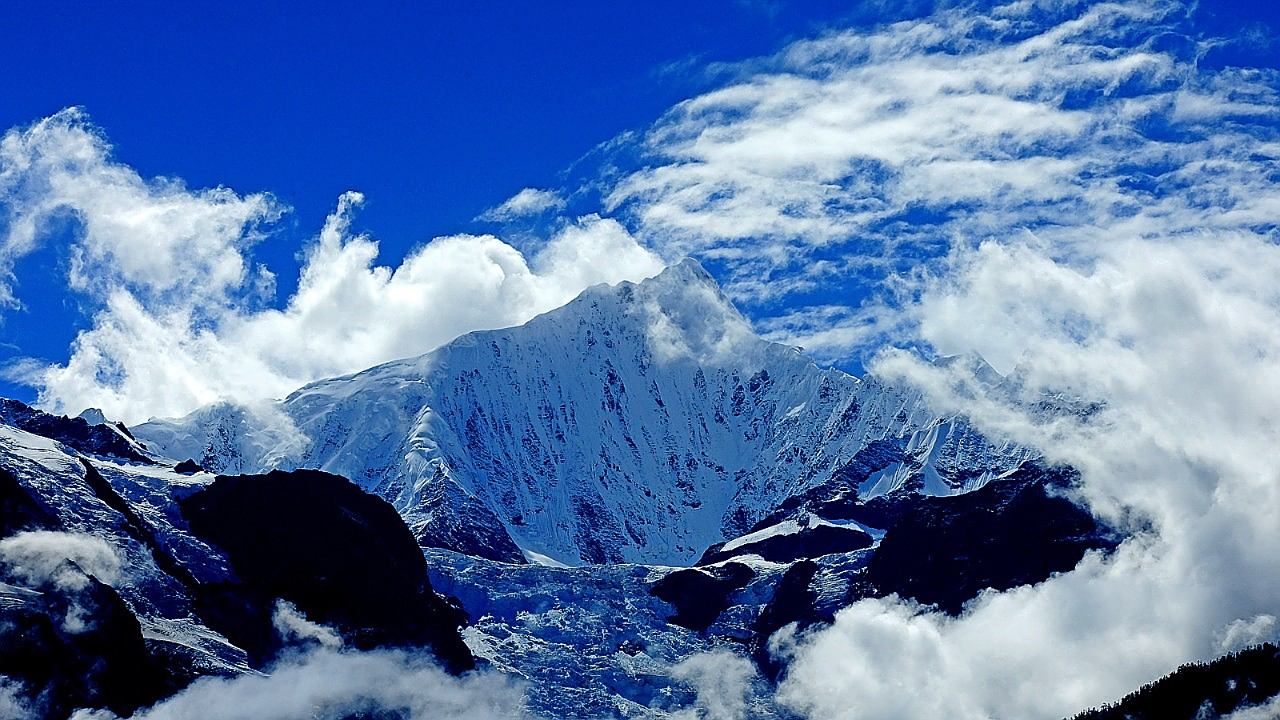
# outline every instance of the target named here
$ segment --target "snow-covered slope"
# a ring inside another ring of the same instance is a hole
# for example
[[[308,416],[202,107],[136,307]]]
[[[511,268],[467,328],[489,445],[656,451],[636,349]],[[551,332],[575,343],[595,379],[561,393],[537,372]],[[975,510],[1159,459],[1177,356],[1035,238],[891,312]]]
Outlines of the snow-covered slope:
[[[1023,449],[985,440],[958,417],[936,417],[915,394],[817,366],[797,349],[760,340],[699,264],[689,259],[644,282],[592,287],[572,302],[516,328],[472,333],[428,354],[305,386],[280,403],[248,409],[224,404],[211,406],[179,420],[153,421],[133,430],[153,450],[176,459],[194,458],[210,470],[228,472],[307,467],[341,474],[394,503],[423,543],[507,561],[536,556],[570,564],[624,561],[689,565],[711,544],[741,535],[794,494],[841,475],[868,497],[906,489],[943,495],[974,489],[1026,458]]]

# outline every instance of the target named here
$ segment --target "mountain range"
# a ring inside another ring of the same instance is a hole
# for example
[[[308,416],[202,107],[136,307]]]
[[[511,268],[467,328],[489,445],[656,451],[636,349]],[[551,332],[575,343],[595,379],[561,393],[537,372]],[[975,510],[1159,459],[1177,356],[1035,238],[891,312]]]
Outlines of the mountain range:
[[[252,409],[218,404],[176,420],[154,420],[132,429],[135,435],[164,457],[193,459],[209,470],[226,473],[314,467],[343,476],[395,505],[423,544],[515,563],[531,558],[569,565],[624,562],[689,565],[712,544],[742,535],[786,500],[840,476],[859,475],[856,490],[863,500],[908,488],[931,496],[970,492],[1030,458],[1028,450],[980,436],[962,417],[940,417],[916,393],[818,366],[799,349],[761,340],[698,263],[687,259],[645,282],[592,287],[567,305],[515,328],[472,333],[425,355],[306,385],[282,401]]]
[[[570,303],[514,328],[471,333],[424,355],[309,384],[280,401],[213,404],[184,417],[125,427],[95,412],[60,418],[11,400],[0,405],[0,675],[14,679],[7,691],[35,717],[65,718],[78,708],[106,708],[122,717],[178,692],[199,677],[265,673],[286,654],[335,643],[353,650],[426,650],[447,672],[494,671],[525,679],[528,711],[544,717],[667,717],[693,701],[692,691],[670,675],[672,665],[698,651],[724,647],[751,659],[758,671],[752,717],[789,717],[767,691],[786,671],[767,643],[777,629],[829,623],[839,609],[861,598],[897,594],[957,615],[980,592],[1035,583],[1075,566],[1086,552],[1110,552],[1120,538],[1069,498],[1079,478],[1072,468],[1051,466],[1030,449],[979,432],[963,414],[939,414],[912,389],[819,366],[796,348],[761,340],[698,263],[688,259],[643,282],[591,287]],[[1013,383],[970,356],[959,358],[995,386]],[[385,717],[367,709],[335,708],[332,717]],[[1067,403],[1048,404],[1050,412],[1088,412]]]

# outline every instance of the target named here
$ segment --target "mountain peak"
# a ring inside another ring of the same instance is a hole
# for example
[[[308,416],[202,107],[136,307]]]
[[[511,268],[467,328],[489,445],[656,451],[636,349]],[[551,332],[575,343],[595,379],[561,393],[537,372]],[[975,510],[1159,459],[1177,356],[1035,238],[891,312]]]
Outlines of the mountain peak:
[[[583,302],[597,307],[603,301],[607,309],[603,315],[613,320],[629,318],[640,326],[647,338],[649,346],[657,359],[691,358],[703,363],[718,364],[736,356],[738,360],[767,344],[756,335],[750,324],[721,289],[715,279],[693,258],[685,258],[652,277],[636,283],[625,282],[612,286],[599,286],[581,297]]]
[[[686,258],[669,266],[657,275],[641,281],[637,284],[640,288],[644,288],[660,302],[672,300],[679,297],[693,296],[730,310],[735,317],[739,315],[731,300],[726,296],[713,276],[694,258]],[[630,283],[622,283],[619,288]]]
[[[686,257],[681,260],[667,267],[657,275],[643,282],[673,283],[684,284],[701,284],[719,287],[715,280],[698,261],[691,257]]]

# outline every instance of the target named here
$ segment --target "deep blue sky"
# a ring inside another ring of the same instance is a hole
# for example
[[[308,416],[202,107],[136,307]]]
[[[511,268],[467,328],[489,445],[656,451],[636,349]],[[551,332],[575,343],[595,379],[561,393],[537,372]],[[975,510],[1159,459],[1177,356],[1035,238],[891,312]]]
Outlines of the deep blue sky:
[[[629,129],[641,129],[673,104],[715,82],[699,69],[712,62],[748,59],[832,27],[877,22],[884,3],[650,0],[639,2],[466,3],[462,2],[331,4],[310,10],[291,4],[210,3],[194,10],[187,4],[16,2],[0,16],[0,127],[25,125],[69,105],[82,105],[112,141],[119,159],[146,176],[179,176],[193,187],[225,185],[241,193],[269,190],[294,211],[254,255],[277,272],[281,299],[292,291],[299,248],[317,231],[341,191],[358,188],[369,199],[358,224],[383,242],[382,262],[394,265],[408,249],[434,236],[478,228],[471,218],[526,186],[557,186],[563,171],[594,146]],[[17,267],[19,297],[28,307],[0,323],[0,360],[18,355],[65,361],[68,343],[88,320],[62,286],[64,260],[56,243],[22,260]],[[1237,35],[1255,25],[1277,27],[1280,11],[1267,2],[1201,2],[1200,11],[1206,33]],[[924,12],[928,3],[893,3],[895,17]],[[0,393],[30,398],[33,391],[0,383]],[[1260,44],[1252,53],[1274,54],[1276,48]]]
[[[30,122],[68,105],[83,105],[116,146],[118,157],[144,174],[182,177],[193,187],[223,184],[242,192],[269,190],[295,209],[295,222],[302,236],[313,234],[341,191],[356,188],[370,200],[360,220],[383,241],[388,261],[430,236],[464,230],[475,215],[527,185],[545,186],[583,152],[627,129],[643,127],[670,105],[706,86],[693,72],[664,68],[758,56],[845,18],[844,3],[658,2],[624,3],[414,3],[334,4],[317,11],[211,4],[196,12],[173,2],[90,8],[78,3],[23,3],[1,20],[4,42],[0,44],[0,123],[7,127]]]
[[[791,40],[843,23],[853,14],[844,2],[646,2],[623,3],[334,3],[310,11],[293,4],[219,3],[193,10],[187,4],[19,2],[0,15],[0,126],[25,125],[69,105],[83,105],[115,146],[117,157],[146,176],[182,177],[191,187],[225,185],[239,192],[270,191],[294,210],[277,233],[255,250],[255,257],[278,273],[278,297],[287,297],[296,279],[296,255],[344,190],[359,189],[368,199],[358,223],[382,241],[382,261],[393,265],[413,246],[437,235],[475,229],[471,218],[526,186],[555,186],[559,173],[591,148],[625,130],[642,128],[672,104],[706,87],[707,79],[690,68],[769,53]],[[58,249],[49,245],[18,264],[19,295],[28,308],[8,317],[0,328],[0,354],[65,360],[68,343],[87,318],[61,290]],[[0,392],[30,398],[33,391],[0,383]]]

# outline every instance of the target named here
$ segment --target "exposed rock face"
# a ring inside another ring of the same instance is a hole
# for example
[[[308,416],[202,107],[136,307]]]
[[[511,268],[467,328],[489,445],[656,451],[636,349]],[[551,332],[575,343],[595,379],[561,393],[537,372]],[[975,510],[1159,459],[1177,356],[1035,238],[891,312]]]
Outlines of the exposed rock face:
[[[188,459],[178,463],[174,468],[174,472],[185,475],[189,475],[205,471],[202,467],[192,459]]]
[[[270,608],[277,597],[294,603],[311,621],[334,627],[347,642],[359,649],[382,647],[428,647],[444,666],[455,672],[471,669],[475,662],[457,632],[466,616],[433,592],[421,549],[393,507],[339,477],[316,471],[273,472],[262,476],[221,477],[202,490],[182,499],[180,505],[193,533],[225,551],[240,582],[223,588],[218,598],[205,601],[208,607],[221,603],[218,612],[226,616],[243,609],[247,622],[240,634],[247,649],[258,650],[270,639]],[[260,628],[265,614],[267,636],[253,638],[254,625]]]
[[[144,641],[138,620],[123,599],[111,588],[69,563],[58,572],[65,582],[73,578],[81,586],[72,589],[44,583],[34,588],[20,588],[0,582],[0,675],[22,686],[18,694],[37,717],[62,719],[78,708],[103,708],[123,716],[159,700],[182,687],[181,670],[172,670],[160,659],[153,657]]]
[[[699,631],[706,630],[729,605],[729,596],[746,585],[756,575],[747,565],[731,562],[719,566],[699,569],[689,568],[670,573],[654,584],[651,590],[653,595],[673,605],[678,611],[668,620],[677,625]]]
[[[99,578],[67,559],[53,573],[22,570],[25,556],[0,553],[0,674],[35,717],[60,720],[79,708],[104,708],[125,717],[206,675],[233,675],[268,666],[284,642],[272,619],[278,598],[290,599],[313,621],[331,624],[349,648],[408,647],[427,649],[447,668],[458,673],[475,665],[457,630],[465,615],[431,590],[421,549],[393,507],[342,479],[320,473],[280,473],[255,479],[215,478],[207,473],[180,474],[162,465],[125,463],[115,456],[86,454],[60,442],[0,423],[0,540],[32,532],[20,542],[41,545],[41,568],[66,547],[89,542],[111,557],[118,570]]]
[[[834,524],[815,515],[805,514],[796,519],[784,521],[758,530],[729,542],[713,545],[703,556],[698,564],[708,564],[746,555],[754,555],[771,562],[785,563],[837,553],[847,553],[871,547],[874,541],[871,535],[860,527]]]
[[[1054,573],[1073,569],[1088,550],[1109,550],[1117,544],[1088,512],[1056,492],[1068,489],[1076,479],[1073,471],[1028,464],[1009,477],[966,495],[944,498],[921,498],[890,528],[872,557],[866,576],[877,594],[895,593],[928,604],[935,604],[953,614],[985,588],[1001,590],[1042,581]]]
[[[92,424],[82,417],[56,416],[33,408],[17,400],[0,398],[0,422],[62,443],[81,452],[143,463],[154,462],[145,453],[145,448],[138,443],[124,426],[105,423]]]
[[[792,564],[779,578],[773,594],[756,619],[750,644],[753,658],[768,677],[777,680],[783,668],[782,664],[771,656],[767,648],[768,639],[779,630],[793,622],[802,630],[819,622],[829,621],[829,617],[818,608],[818,597],[813,585],[820,567],[810,559]]]
[[[56,511],[46,506],[35,496],[25,489],[12,472],[5,468],[0,468],[0,538],[7,537],[21,530],[52,530],[59,526]]]

